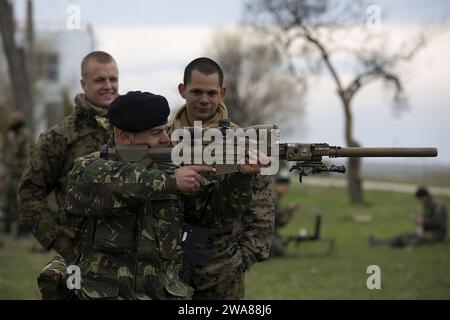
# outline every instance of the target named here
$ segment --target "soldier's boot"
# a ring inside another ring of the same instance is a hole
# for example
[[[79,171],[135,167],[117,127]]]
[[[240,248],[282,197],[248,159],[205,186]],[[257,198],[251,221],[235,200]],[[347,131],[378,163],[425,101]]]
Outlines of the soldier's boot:
[[[41,271],[37,280],[38,284],[41,294],[43,300],[59,300],[66,299],[70,295],[70,291],[67,286],[66,282],[67,278],[67,266],[65,260],[59,255],[55,255],[43,270]]]
[[[390,244],[392,248],[404,248],[414,246],[417,242],[419,238],[419,235],[415,232],[411,232],[409,233],[405,233],[393,238],[390,240]]]
[[[377,246],[385,244],[389,244],[391,242],[388,240],[384,240],[377,238],[372,235],[370,235],[368,239],[369,244],[372,246]]]

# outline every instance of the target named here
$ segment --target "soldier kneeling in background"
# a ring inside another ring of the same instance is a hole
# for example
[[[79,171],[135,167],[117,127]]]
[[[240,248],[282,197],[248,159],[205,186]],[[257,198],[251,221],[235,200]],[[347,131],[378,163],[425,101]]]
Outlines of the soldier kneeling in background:
[[[413,222],[417,227],[417,231],[405,233],[389,239],[378,239],[372,236],[369,237],[369,243],[373,246],[384,244],[388,244],[392,247],[399,248],[424,244],[431,244],[445,241],[444,240],[447,232],[447,211],[446,207],[435,200],[425,187],[419,187],[415,194],[416,198],[420,201],[423,206],[423,212],[422,216],[415,216]]]

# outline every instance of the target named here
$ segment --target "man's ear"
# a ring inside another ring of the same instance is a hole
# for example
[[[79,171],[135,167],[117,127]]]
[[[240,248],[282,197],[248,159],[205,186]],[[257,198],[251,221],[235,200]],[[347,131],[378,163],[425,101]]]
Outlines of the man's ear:
[[[181,82],[178,86],[178,90],[183,99],[186,99],[186,86],[182,83]]]
[[[132,143],[131,134],[130,132],[122,130],[117,128],[115,133],[116,135],[117,143],[120,144],[130,144]]]
[[[85,83],[84,79],[80,79],[80,84],[83,90],[84,92],[85,90],[84,91]]]
[[[221,89],[221,93],[220,91],[221,95],[222,99],[223,99],[226,93],[227,89],[228,88],[224,85]]]

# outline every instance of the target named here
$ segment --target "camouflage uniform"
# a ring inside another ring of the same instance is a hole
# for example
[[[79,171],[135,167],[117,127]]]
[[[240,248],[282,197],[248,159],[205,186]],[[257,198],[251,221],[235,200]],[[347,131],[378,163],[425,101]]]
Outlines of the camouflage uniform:
[[[73,232],[59,221],[60,212],[64,206],[66,194],[67,174],[72,167],[74,159],[99,150],[108,140],[112,133],[106,117],[106,109],[94,106],[87,101],[84,94],[78,94],[75,99],[75,112],[63,120],[63,122],[53,127],[46,132],[41,134],[36,144],[31,147],[30,154],[30,159],[26,165],[18,190],[19,210],[22,222],[28,225],[32,230],[34,235],[45,248],[50,249],[55,239],[62,235],[73,236]],[[47,197],[54,190],[59,211],[55,213],[50,210],[47,203]]]
[[[447,231],[447,210],[444,205],[432,199],[431,201],[424,206],[423,217],[423,225],[420,232],[411,232],[400,235],[390,240],[391,247],[401,247],[418,245],[423,244],[430,244],[444,241]]]
[[[75,98],[75,112],[67,117],[59,124],[53,127],[46,132],[41,134],[36,144],[30,148],[30,158],[26,165],[18,190],[18,207],[21,221],[29,227],[38,241],[48,250],[52,247],[54,240],[63,235],[73,238],[73,230],[60,220],[61,212],[65,202],[66,194],[67,175],[71,168],[75,159],[99,150],[108,140],[112,133],[109,123],[106,117],[107,109],[96,107],[88,102],[84,94],[78,94]],[[40,289],[48,286],[41,283],[58,279],[65,274],[65,267],[60,257],[54,257],[54,265],[50,264],[40,273],[43,278],[39,282]],[[53,212],[48,206],[48,196],[54,192],[58,208],[58,212]],[[56,298],[59,296],[48,295],[43,298]],[[54,274],[57,269],[63,274]]]
[[[194,268],[193,285],[195,291],[193,299],[243,299],[245,292],[244,275],[256,261],[267,259],[273,235],[274,225],[273,205],[274,201],[274,194],[272,177],[256,175],[252,179],[251,185],[252,197],[249,207],[243,214],[237,217],[230,216],[226,221],[219,222],[203,218],[218,216],[217,212],[229,210],[230,203],[220,202],[213,206],[202,204],[202,199],[197,199],[196,205],[190,205],[187,210],[190,216],[197,211],[195,224],[215,230],[215,235],[208,245],[209,253],[208,265],[202,267],[198,266]],[[185,105],[176,114],[169,127],[169,136],[175,129],[194,125],[187,121]],[[228,117],[226,105],[220,104],[216,115],[209,121],[202,123],[203,127],[218,127],[219,121]]]
[[[3,154],[4,144],[2,135],[0,135],[0,219],[4,220],[4,211],[3,213],[5,202],[5,170],[3,162],[3,160],[4,152]],[[0,248],[1,246],[1,241],[0,243]]]
[[[11,135],[12,129],[2,149],[3,154],[2,159],[4,170],[5,187],[4,191],[4,199],[2,205],[5,216],[4,218],[5,230],[8,234],[11,230],[11,224],[18,218],[17,201],[17,188],[29,154],[29,148],[32,141],[32,137],[30,131],[25,127],[21,126]],[[26,235],[26,229],[23,225],[19,224],[18,231],[18,235]]]
[[[76,226],[76,253],[79,258],[76,262],[81,268],[82,288],[78,294],[80,298],[95,299],[186,299],[192,297],[192,290],[180,280],[182,255],[181,240],[183,220],[182,198],[176,190],[176,180],[172,169],[154,163],[147,169],[127,163],[103,159],[98,152],[76,160],[73,169],[69,174],[69,179],[66,212],[70,221]],[[213,203],[221,201],[232,201],[235,212],[242,212],[248,205],[251,195],[248,189],[251,177],[235,173],[219,185],[212,182],[191,196],[193,202],[201,195]],[[215,199],[219,193],[223,198]]]
[[[283,256],[285,253],[285,246],[282,242],[282,238],[279,232],[280,228],[284,226],[289,223],[292,219],[295,209],[286,207],[280,204],[280,196],[277,197],[275,204],[275,233],[273,241],[271,246],[270,253],[271,257],[279,256]]]

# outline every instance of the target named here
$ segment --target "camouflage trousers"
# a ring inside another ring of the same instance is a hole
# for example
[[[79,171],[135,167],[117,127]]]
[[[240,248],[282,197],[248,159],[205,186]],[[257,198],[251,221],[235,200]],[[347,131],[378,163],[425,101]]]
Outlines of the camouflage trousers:
[[[93,292],[88,292],[85,290],[76,290],[76,295],[78,299],[83,300],[157,300],[192,300],[193,290],[192,288],[189,288],[187,293],[183,295],[175,295],[166,291],[160,293],[158,297],[151,296],[145,291],[132,292],[124,293],[119,294],[121,295],[102,296],[97,293]]]
[[[144,276],[144,281],[137,285],[140,289],[135,289],[132,284],[135,280],[139,282],[142,280],[135,279],[141,277],[131,277],[130,272],[123,273],[117,280],[92,278],[89,276],[83,277],[81,289],[76,291],[77,296],[82,300],[192,300],[193,289],[179,279],[177,273],[167,272],[156,277]]]
[[[64,300],[77,299],[73,291],[74,290],[69,290],[66,283],[67,277],[67,265],[64,259],[59,255],[55,255],[46,266],[40,273],[37,280],[40,292],[43,300]]]
[[[144,300],[149,300],[153,298],[145,292],[136,292],[126,285],[128,281],[121,282],[120,290],[121,294],[99,294],[99,290],[91,290],[83,285],[81,290],[69,290],[67,284],[67,264],[63,257],[57,254],[49,262],[39,275],[38,280],[38,284],[41,294],[43,300],[96,300],[100,299],[105,300],[127,300],[131,299]],[[176,286],[180,282],[174,282],[172,286],[161,291],[157,299],[162,299],[181,300],[192,299],[193,289],[187,286],[180,284],[181,289]]]
[[[420,234],[416,232],[408,232],[410,233],[405,233],[391,239],[390,242],[391,247],[396,248],[402,248],[410,246],[415,246],[425,244],[431,244],[441,242],[444,240],[440,237],[425,233],[426,234]]]
[[[193,296],[193,300],[239,300],[244,298],[245,292],[245,272],[243,267],[241,251],[235,247],[235,249],[229,248],[227,251],[220,255],[215,255],[208,263],[208,265],[200,267],[199,266],[195,267],[192,277],[193,281],[192,281],[195,291]]]

